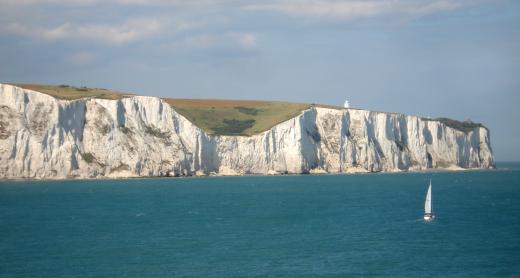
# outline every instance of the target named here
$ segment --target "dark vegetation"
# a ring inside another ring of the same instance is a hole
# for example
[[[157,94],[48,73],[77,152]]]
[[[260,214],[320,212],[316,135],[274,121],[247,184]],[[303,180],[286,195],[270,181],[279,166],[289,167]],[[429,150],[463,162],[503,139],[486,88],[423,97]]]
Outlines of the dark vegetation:
[[[459,121],[447,118],[437,118],[433,119],[426,119],[424,120],[429,120],[438,121],[446,125],[447,126],[463,132],[468,133],[479,127],[485,127],[480,123],[475,123],[471,121]]]
[[[128,135],[129,133],[133,133],[132,132],[128,127],[124,126],[122,127],[120,127],[121,132],[123,132],[123,133]]]
[[[249,115],[256,116],[258,113],[259,112],[263,111],[255,108],[250,107],[236,106],[235,109],[242,113]]]
[[[85,153],[79,152],[80,155],[84,161],[90,164],[92,163],[96,163],[98,165],[102,167],[105,167],[106,165],[97,160],[97,159],[93,154],[89,153]]]
[[[146,126],[145,128],[145,132],[155,137],[163,139],[167,139],[172,135],[168,132],[161,132],[160,129],[154,127]]]
[[[90,153],[80,153],[81,156],[83,160],[87,162],[88,163],[92,163],[96,161],[96,158]]]
[[[110,171],[111,173],[121,171],[126,171],[130,170],[130,169],[129,165],[122,163],[116,167],[111,169]]]
[[[213,129],[219,134],[236,135],[243,135],[243,133],[246,129],[250,128],[254,125],[255,121],[254,119],[241,120],[233,119],[224,119],[223,121],[223,125],[220,126]]]

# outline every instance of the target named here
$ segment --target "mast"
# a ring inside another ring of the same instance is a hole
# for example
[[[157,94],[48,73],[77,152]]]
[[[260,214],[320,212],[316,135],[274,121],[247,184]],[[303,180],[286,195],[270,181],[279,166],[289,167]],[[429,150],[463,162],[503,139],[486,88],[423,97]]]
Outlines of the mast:
[[[425,203],[425,214],[431,214],[432,212],[431,194],[431,179],[430,182],[427,193]]]

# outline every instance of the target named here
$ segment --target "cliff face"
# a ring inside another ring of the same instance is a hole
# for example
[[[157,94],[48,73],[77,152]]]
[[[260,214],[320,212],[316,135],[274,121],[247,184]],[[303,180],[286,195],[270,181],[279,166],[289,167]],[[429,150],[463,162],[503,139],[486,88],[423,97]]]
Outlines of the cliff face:
[[[250,137],[208,135],[175,111],[159,98],[138,96],[118,100],[84,99],[72,101],[59,100],[47,95],[13,86],[0,83],[0,178],[71,178],[201,175],[211,174],[230,175],[251,174],[364,172],[420,170],[431,168],[489,168],[494,166],[488,130],[480,126],[467,133],[449,127],[438,121],[426,120],[413,116],[348,109],[312,108],[260,134]]]

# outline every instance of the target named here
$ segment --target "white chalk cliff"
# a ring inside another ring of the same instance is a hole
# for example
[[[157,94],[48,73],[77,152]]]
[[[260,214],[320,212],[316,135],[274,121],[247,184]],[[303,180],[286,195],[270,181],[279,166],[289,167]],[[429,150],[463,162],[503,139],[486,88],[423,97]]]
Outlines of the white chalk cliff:
[[[296,117],[279,124],[264,132],[250,137],[209,135],[186,119],[159,98],[138,96],[114,100],[87,98],[72,101],[60,100],[45,94],[0,83],[0,178],[89,178],[157,176],[269,174],[298,173],[333,173],[422,170],[430,168],[492,168],[494,164],[488,129],[479,126],[467,133],[447,126],[439,121],[427,120],[419,117],[354,109],[334,109],[314,107],[304,111]]]

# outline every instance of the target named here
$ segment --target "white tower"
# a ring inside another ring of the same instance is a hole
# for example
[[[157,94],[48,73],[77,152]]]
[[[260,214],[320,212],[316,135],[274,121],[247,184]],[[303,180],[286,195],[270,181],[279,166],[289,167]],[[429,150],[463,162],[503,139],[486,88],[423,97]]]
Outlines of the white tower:
[[[344,104],[344,108],[349,108],[350,106],[348,100],[349,99],[345,100]]]

